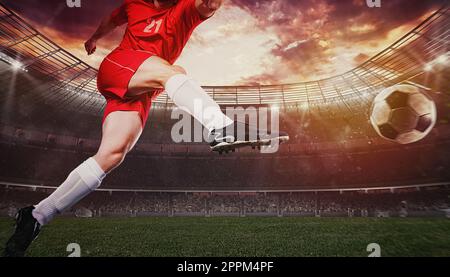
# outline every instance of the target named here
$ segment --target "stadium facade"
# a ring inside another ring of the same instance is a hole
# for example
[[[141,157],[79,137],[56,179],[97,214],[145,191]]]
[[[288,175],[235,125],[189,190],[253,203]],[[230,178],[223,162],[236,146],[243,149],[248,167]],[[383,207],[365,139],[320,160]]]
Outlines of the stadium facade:
[[[281,112],[281,127],[291,133],[292,141],[275,154],[263,155],[244,149],[223,158],[211,153],[207,145],[200,143],[173,143],[169,133],[174,121],[170,116],[174,106],[165,93],[155,98],[147,127],[140,141],[122,167],[110,175],[101,188],[107,191],[207,191],[329,191],[388,190],[447,186],[450,182],[450,128],[449,121],[450,85],[448,65],[439,62],[443,59],[450,59],[450,10],[445,6],[386,49],[351,71],[326,79],[295,84],[248,86],[204,87],[222,107],[249,106],[275,108]],[[99,143],[101,117],[105,102],[96,87],[96,70],[59,46],[5,6],[0,4],[0,85],[1,89],[0,148],[2,155],[0,175],[4,187],[12,188],[25,186],[34,189],[50,189],[58,185],[71,169],[94,152]],[[371,101],[381,89],[400,83],[409,83],[428,90],[438,105],[439,121],[431,135],[421,142],[412,145],[400,146],[383,140],[376,135],[368,120]]]

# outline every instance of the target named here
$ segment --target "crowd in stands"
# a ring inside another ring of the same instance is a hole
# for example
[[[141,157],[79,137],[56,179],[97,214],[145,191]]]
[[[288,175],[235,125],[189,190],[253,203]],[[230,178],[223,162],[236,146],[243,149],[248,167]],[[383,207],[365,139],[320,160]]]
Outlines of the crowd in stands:
[[[157,215],[161,216],[192,215],[212,216],[217,215],[233,215],[237,216],[256,215],[289,216],[289,215],[308,216],[375,216],[381,211],[395,216],[403,212],[421,214],[431,214],[448,209],[450,205],[450,189],[442,187],[433,189],[425,188],[420,189],[404,189],[392,191],[318,192],[275,192],[259,193],[241,192],[218,193],[204,192],[200,193],[186,192],[95,192],[83,200],[67,213],[73,214],[80,209],[87,209],[92,212],[93,216],[134,216]],[[0,193],[0,210],[3,215],[10,214],[17,208],[37,203],[51,191],[44,192],[40,190],[1,188]]]

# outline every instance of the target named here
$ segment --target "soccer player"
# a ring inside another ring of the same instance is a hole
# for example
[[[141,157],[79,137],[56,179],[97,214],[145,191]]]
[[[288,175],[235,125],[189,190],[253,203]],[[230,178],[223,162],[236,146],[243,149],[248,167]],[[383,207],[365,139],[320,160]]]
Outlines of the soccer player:
[[[101,143],[97,153],[73,170],[55,192],[35,206],[23,208],[17,214],[15,232],[6,244],[4,256],[23,256],[26,250],[39,233],[41,226],[47,224],[58,214],[66,210],[99,187],[106,175],[121,164],[127,154],[133,147],[139,138],[145,125],[153,97],[165,90],[174,103],[188,112],[210,131],[210,145],[213,150],[219,150],[223,147],[237,145],[247,145],[265,140],[288,140],[288,135],[281,132],[268,134],[264,131],[240,122],[234,122],[223,113],[218,105],[194,80],[189,77],[184,69],[174,64],[195,28],[214,14],[221,5],[222,0],[125,0],[123,4],[102,21],[97,30],[84,45],[89,56],[95,52],[97,41],[119,26],[128,24],[121,44],[106,57],[100,66],[97,79],[98,89],[105,98],[107,103],[104,111]],[[237,129],[245,131],[243,136],[236,136]],[[201,112],[196,112],[198,103],[201,103]]]

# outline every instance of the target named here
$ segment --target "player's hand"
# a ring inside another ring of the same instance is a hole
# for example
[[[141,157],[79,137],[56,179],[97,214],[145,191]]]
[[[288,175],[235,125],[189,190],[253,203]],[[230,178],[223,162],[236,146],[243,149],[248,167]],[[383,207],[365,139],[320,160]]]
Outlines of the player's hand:
[[[85,49],[88,55],[93,55],[91,54],[95,53],[96,49],[96,40],[91,38],[90,40],[89,38],[89,40],[85,42]]]
[[[216,10],[219,9],[222,3],[222,0],[203,0],[203,4],[207,7],[212,10]]]

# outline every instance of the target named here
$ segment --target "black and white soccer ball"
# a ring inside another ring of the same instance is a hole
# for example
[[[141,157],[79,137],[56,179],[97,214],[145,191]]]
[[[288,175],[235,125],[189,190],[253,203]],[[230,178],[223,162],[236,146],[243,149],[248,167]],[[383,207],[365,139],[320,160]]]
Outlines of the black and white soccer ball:
[[[424,90],[412,85],[395,85],[384,90],[376,96],[372,105],[370,120],[377,133],[382,137],[388,140],[402,144],[407,144],[416,142],[427,136],[435,126],[437,115],[436,105],[430,96]]]

